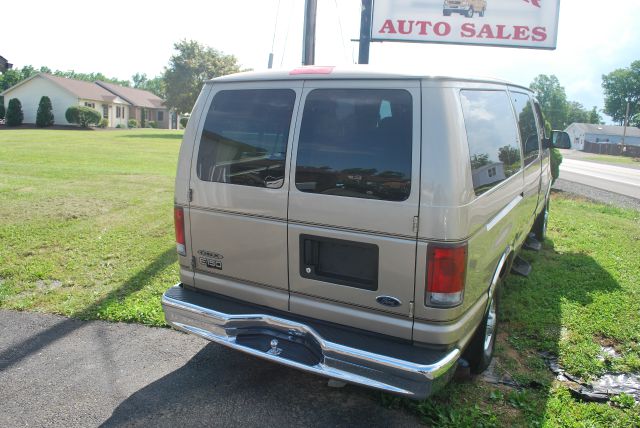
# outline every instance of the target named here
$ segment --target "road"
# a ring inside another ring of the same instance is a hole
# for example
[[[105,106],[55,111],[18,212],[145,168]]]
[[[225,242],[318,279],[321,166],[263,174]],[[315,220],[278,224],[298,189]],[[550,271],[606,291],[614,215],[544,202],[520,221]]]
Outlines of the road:
[[[0,427],[117,427],[121,426],[162,427],[196,426],[289,427],[341,426],[358,427],[408,427],[420,424],[417,417],[399,409],[388,409],[382,406],[379,392],[348,385],[340,389],[329,388],[325,379],[251,357],[173,330],[130,324],[75,320],[53,315],[0,310]]]
[[[640,170],[636,169],[566,158],[566,156],[560,166],[560,177],[564,180],[570,181],[601,189],[634,198],[640,199]]]

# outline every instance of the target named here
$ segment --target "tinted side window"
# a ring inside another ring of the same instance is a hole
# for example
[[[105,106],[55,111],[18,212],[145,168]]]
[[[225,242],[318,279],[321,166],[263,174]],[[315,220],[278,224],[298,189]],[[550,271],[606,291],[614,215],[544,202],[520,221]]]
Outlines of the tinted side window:
[[[536,120],[533,109],[533,104],[529,96],[525,94],[516,92],[511,92],[512,98],[518,120],[519,129],[525,166],[536,160],[540,152],[539,141],[536,124]]]
[[[200,180],[260,187],[278,188],[283,185],[287,144],[295,97],[295,91],[287,89],[276,89],[272,90],[224,90],[217,93],[211,103],[204,126],[200,143],[197,162],[197,173]]]
[[[295,180],[297,188],[304,192],[395,201],[406,200],[410,194],[412,162],[412,98],[408,91],[402,90],[316,89],[309,93],[306,100],[299,139]]]
[[[482,194],[519,171],[521,167],[521,153],[517,143],[516,126],[512,109],[507,93],[503,91],[491,91],[463,90],[460,94],[470,153],[470,158],[474,188],[476,195]]]

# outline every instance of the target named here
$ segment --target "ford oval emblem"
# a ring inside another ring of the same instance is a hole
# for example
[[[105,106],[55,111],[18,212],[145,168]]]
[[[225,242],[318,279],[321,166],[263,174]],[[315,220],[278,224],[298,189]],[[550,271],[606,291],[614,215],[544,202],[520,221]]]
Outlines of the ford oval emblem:
[[[401,305],[402,304],[400,300],[394,297],[390,296],[378,296],[376,299],[377,302],[382,305],[392,307],[397,307]]]

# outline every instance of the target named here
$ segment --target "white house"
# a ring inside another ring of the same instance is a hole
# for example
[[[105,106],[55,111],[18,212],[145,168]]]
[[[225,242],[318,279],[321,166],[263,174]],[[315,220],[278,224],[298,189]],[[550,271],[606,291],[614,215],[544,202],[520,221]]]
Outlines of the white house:
[[[624,126],[618,126],[579,123],[573,123],[564,130],[570,135],[573,150],[584,150],[584,142],[608,144],[621,144],[624,133]],[[626,135],[624,139],[625,145],[635,145],[640,146],[640,129],[633,126],[627,126]]]
[[[488,164],[484,165],[472,170],[472,177],[475,188],[480,187],[497,182],[505,180],[506,176],[504,170],[504,165],[501,161]]]
[[[100,82],[92,82],[63,78],[44,73],[39,73],[0,93],[4,98],[5,107],[7,107],[10,99],[15,98],[19,99],[22,105],[25,124],[35,124],[38,106],[42,96],[48,96],[52,103],[55,125],[71,125],[65,118],[65,113],[68,108],[74,105],[86,106],[97,110],[108,122],[108,127],[126,127],[129,119],[134,117],[139,122],[144,111],[146,120],[157,122],[159,128],[177,129],[177,120],[173,120],[169,110],[164,105],[164,101],[151,92]]]

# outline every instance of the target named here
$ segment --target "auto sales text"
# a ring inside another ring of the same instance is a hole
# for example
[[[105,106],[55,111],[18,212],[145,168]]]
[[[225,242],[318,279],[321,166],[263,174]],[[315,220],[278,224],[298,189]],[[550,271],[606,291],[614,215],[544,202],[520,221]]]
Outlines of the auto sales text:
[[[495,39],[523,41],[544,42],[547,38],[547,32],[546,27],[537,26],[532,28],[528,26],[512,25],[493,25],[489,24],[477,25],[471,22],[468,22],[461,25],[459,31],[459,38]],[[444,21],[436,22],[420,20],[396,20],[396,21],[387,18],[377,34],[396,34],[420,36],[455,37],[451,24]]]

